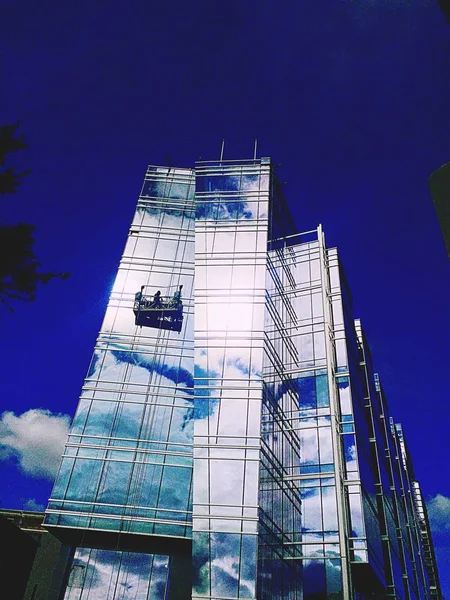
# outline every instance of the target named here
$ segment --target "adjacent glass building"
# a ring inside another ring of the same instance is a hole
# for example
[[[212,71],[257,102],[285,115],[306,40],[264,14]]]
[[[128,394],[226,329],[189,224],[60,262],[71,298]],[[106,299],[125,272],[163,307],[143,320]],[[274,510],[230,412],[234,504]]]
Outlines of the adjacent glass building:
[[[401,427],[392,421],[360,322],[354,320],[350,295],[335,249],[326,249],[322,228],[298,235],[280,190],[270,158],[237,161],[198,162],[194,170],[149,166],[130,232],[46,514],[45,524],[63,543],[59,571],[59,600],[215,600],[428,599],[441,597],[427,514],[414,474]]]

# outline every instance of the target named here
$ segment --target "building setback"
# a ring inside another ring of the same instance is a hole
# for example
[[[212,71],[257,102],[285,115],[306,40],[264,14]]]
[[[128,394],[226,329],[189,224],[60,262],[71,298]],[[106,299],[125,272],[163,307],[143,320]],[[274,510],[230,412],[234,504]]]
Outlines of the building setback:
[[[298,235],[280,190],[270,158],[196,163],[195,169],[149,167],[47,511],[44,525],[62,542],[60,570],[66,566],[58,597],[68,600],[148,600],[221,599],[296,600],[393,598],[407,600],[441,598],[430,530],[401,427],[392,421],[360,322],[354,319],[349,290],[335,249],[327,249],[322,228]]]

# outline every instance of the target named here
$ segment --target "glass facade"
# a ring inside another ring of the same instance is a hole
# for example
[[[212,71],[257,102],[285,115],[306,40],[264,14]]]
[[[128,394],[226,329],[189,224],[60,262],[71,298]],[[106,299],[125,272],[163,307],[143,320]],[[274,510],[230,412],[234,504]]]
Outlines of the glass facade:
[[[111,598],[123,600],[130,598],[134,600],[163,600],[167,597],[169,577],[169,557],[155,555],[86,548],[77,548],[71,566],[64,598],[66,600],[103,600]]]
[[[195,312],[195,385],[193,555],[194,566],[193,598],[255,598],[258,517],[258,488],[261,428],[262,371],[264,336],[265,279],[267,252],[270,179],[270,164],[243,164],[199,163],[196,171]]]
[[[84,532],[103,533],[102,542],[113,549],[135,534],[148,540],[145,550],[149,552],[161,537],[173,540],[172,547],[178,552],[176,541],[190,540],[192,527],[192,448],[193,438],[194,338],[193,309],[195,212],[194,203],[195,179],[191,170],[149,166],[129,234],[127,242],[71,429],[59,473],[47,508],[46,525],[70,531],[81,530],[76,542],[79,546],[75,561],[88,561],[86,568],[100,575],[105,572],[104,564],[116,564],[112,578],[117,577],[119,591],[127,580],[128,564],[131,570],[139,567],[140,579],[151,576],[162,559],[151,560],[151,554],[139,554],[140,559],[116,552],[110,555],[88,556],[83,545],[87,538]],[[137,326],[134,311],[136,294],[144,285],[143,294],[151,301],[158,291],[170,300],[179,289],[182,284],[183,318],[181,331]],[[84,588],[95,591],[96,577],[85,579]],[[85,598],[72,589],[68,589],[66,598]],[[119,593],[110,591],[107,598],[123,598]],[[137,597],[148,598],[144,588]],[[154,592],[149,593],[151,598],[157,597]]]
[[[419,528],[424,550],[425,566],[430,588],[430,598],[433,600],[442,600],[442,594],[437,567],[436,558],[430,528],[426,506],[422,494],[419,483],[413,480],[412,484],[414,501],[419,521]]]
[[[439,598],[439,584],[428,523],[401,427],[392,421],[360,322],[354,319],[350,293],[335,249],[327,249],[321,228],[297,235],[269,158],[240,161],[198,162],[194,170],[149,166],[122,259],[46,514],[46,525],[72,549],[60,597],[66,600],[102,599],[169,600],[182,599],[338,600]]]

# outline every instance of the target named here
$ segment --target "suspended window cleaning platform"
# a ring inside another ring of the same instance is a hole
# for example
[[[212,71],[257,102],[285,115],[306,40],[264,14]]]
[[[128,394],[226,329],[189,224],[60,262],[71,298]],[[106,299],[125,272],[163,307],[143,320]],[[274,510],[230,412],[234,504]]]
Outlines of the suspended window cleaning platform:
[[[173,295],[162,296],[159,290],[152,294],[146,294],[144,290],[151,286],[142,286],[140,291],[136,293],[133,310],[135,317],[135,325],[143,327],[149,327],[180,332],[182,327],[183,319],[183,307],[181,299],[181,291],[183,286],[177,287]]]

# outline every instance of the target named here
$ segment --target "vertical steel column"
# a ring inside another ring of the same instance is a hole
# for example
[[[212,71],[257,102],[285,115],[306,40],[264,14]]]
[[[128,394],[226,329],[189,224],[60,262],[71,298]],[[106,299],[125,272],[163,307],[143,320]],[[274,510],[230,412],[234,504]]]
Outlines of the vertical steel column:
[[[336,390],[333,354],[334,350],[332,338],[333,334],[333,324],[330,300],[331,292],[328,273],[328,262],[326,254],[325,239],[321,224],[319,224],[317,229],[321,266],[322,296],[324,308],[324,317],[326,344],[328,384],[330,403],[332,444],[333,444],[333,458],[335,473],[340,551],[342,566],[343,592],[343,600],[353,600],[353,593],[351,579],[349,555],[347,514],[344,495],[345,488],[343,480],[344,472],[344,463],[342,455],[339,427],[340,412]]]

